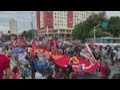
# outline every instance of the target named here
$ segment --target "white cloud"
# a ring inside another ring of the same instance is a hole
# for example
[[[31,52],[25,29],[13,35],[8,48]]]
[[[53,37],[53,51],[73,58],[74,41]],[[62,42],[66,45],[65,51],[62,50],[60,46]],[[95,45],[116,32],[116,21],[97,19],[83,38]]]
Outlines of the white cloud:
[[[22,29],[22,31],[25,30],[31,29],[30,23],[31,19],[31,13],[29,13],[33,11],[0,11],[0,29],[2,29],[4,31],[8,31],[9,29],[9,21],[12,17],[13,18],[17,20],[17,26],[20,33]],[[36,19],[35,16],[35,11],[34,14],[34,20]],[[35,21],[34,22],[34,27],[35,25]]]
[[[120,16],[120,11],[106,11],[107,16],[111,17],[112,16]]]
[[[0,31],[4,32],[2,33],[7,33],[9,29],[10,28],[2,25],[0,25]]]

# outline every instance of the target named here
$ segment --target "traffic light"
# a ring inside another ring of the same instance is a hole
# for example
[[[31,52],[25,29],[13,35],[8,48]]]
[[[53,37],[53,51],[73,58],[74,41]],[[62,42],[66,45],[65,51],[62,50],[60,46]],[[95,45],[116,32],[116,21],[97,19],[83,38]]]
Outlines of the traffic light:
[[[105,21],[103,21],[101,25],[101,28],[106,29],[107,29],[108,23]]]

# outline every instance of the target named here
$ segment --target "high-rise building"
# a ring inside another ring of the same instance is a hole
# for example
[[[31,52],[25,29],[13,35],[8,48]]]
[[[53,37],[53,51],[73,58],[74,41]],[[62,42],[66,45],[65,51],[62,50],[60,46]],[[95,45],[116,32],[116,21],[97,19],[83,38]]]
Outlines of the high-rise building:
[[[0,31],[0,39],[2,37],[3,33],[4,32]]]
[[[12,20],[11,18],[9,22],[10,26],[10,33],[13,34],[17,34],[17,21],[16,20],[12,18]]]
[[[56,36],[60,38],[63,38],[69,40],[71,38],[72,32],[73,29],[75,25],[86,20],[90,15],[94,14],[98,14],[102,11],[37,11],[36,13],[37,27],[39,34],[40,37],[49,36]]]

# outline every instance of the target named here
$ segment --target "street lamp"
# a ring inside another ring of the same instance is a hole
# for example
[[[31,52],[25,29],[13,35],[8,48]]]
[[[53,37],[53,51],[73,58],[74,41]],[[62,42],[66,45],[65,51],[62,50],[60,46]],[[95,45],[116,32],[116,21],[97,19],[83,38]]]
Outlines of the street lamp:
[[[95,26],[94,27],[94,43],[96,40],[96,36],[95,31],[96,33],[96,28],[100,26],[104,29],[107,29],[108,23],[105,21],[102,22],[102,23]]]
[[[95,31],[96,33],[96,28],[100,26],[102,24],[97,24],[99,25],[94,26],[94,42],[96,42],[96,36]]]
[[[30,22],[32,29],[32,40],[34,37],[34,33],[33,28],[34,30],[33,23],[33,12],[31,12],[31,22]]]

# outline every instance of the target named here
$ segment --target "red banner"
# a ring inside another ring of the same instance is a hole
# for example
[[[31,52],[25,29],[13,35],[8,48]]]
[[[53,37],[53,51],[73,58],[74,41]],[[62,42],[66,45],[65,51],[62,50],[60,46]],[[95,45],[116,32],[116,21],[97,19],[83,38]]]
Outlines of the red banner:
[[[36,55],[35,54],[35,50],[37,49],[37,45],[35,40],[33,40],[32,43],[32,56]]]
[[[66,67],[68,64],[70,59],[69,58],[67,55],[62,55],[52,52],[46,51],[48,50],[41,49],[37,49],[34,51],[39,52],[43,53],[45,56],[51,55],[55,63],[61,67]],[[75,62],[79,62],[79,64],[83,65],[84,71],[87,72],[91,72],[95,71],[98,67],[98,63],[97,62],[93,64],[94,63],[91,64],[90,60],[84,59],[86,58],[78,57],[75,56],[74,58],[75,58],[73,67],[74,71],[78,71],[78,64]]]

